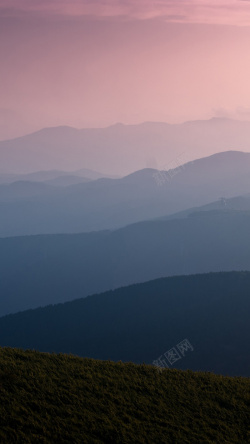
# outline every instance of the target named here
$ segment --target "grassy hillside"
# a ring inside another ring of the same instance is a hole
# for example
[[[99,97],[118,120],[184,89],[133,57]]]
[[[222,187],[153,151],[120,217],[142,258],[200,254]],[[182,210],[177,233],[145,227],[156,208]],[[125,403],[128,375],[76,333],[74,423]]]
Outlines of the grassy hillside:
[[[212,273],[203,275],[183,276],[160,279],[115,290],[66,303],[28,311],[0,318],[0,345],[28,349],[34,349],[45,352],[56,352],[71,353],[84,357],[116,361],[120,360],[149,364],[188,338],[194,350],[187,350],[182,357],[169,365],[183,370],[187,369],[207,371],[233,376],[250,376],[250,359],[249,350],[250,328],[249,316],[250,310],[250,272],[232,272],[230,273]]]
[[[250,380],[242,378],[229,378],[206,373],[194,373],[190,371],[165,370],[161,371],[153,366],[106,362],[77,358],[72,356],[43,354],[36,352],[6,348],[0,350],[0,443],[72,443],[76,444],[105,443],[158,443],[196,444],[229,443],[246,444],[250,442],[249,416],[250,412]]]

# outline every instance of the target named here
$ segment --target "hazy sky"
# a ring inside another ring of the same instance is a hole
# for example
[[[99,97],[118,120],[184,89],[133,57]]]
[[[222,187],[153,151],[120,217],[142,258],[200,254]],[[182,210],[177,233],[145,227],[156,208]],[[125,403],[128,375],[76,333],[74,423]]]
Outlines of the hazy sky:
[[[68,125],[79,127],[107,126],[117,122],[134,123],[145,121],[165,121],[172,123],[195,119],[204,119],[216,116],[227,116],[250,120],[250,1],[244,0],[211,1],[191,0],[161,0],[157,1],[127,0],[0,0],[0,139],[22,134],[45,126]]]

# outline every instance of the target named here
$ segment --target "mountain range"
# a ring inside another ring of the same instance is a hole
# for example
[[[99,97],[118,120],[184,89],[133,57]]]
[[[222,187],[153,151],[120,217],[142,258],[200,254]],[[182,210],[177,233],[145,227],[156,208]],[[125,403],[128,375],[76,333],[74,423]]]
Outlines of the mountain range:
[[[186,217],[137,223],[117,230],[69,235],[52,235],[15,237],[0,239],[0,315],[54,303],[63,302],[135,283],[143,282],[160,277],[175,275],[238,270],[250,270],[250,211],[223,209],[217,210],[194,212]]]
[[[214,118],[206,121],[193,121],[172,125],[166,123],[148,122],[137,125],[127,125],[117,124],[107,128],[85,129],[80,130],[69,127],[46,128],[32,134],[14,139],[0,142],[1,171],[7,173],[29,173],[35,171],[57,169],[72,172],[80,167],[122,176],[147,167],[162,170],[171,169],[171,164],[184,155],[190,161],[202,157],[202,153],[209,155],[222,151],[234,150],[249,151],[250,129],[250,121],[239,121],[222,118]]]
[[[0,173],[0,184],[5,184],[22,181],[27,182],[37,182],[54,183],[55,180],[55,185],[61,185],[60,180],[62,181],[65,180],[65,184],[68,185],[75,184],[70,182],[77,179],[82,182],[90,180],[95,180],[104,177],[114,177],[112,176],[108,176],[104,174],[84,168],[83,169],[70,172],[66,171],[55,170],[39,171],[34,172],[25,174],[6,174]]]
[[[209,204],[222,198],[226,199],[249,193],[250,189],[250,153],[244,153],[231,151],[217,154],[182,165],[177,166],[167,171],[160,171],[152,169],[141,170],[119,179],[103,178],[69,186],[56,186],[55,181],[52,185],[48,183],[20,182],[0,185],[0,237],[27,235],[67,233],[77,233],[113,229],[137,222],[159,217],[163,217],[198,206]]]
[[[233,272],[229,273],[212,273],[200,275],[170,277],[122,288],[75,301],[10,315],[0,318],[0,346],[39,350],[45,352],[63,352],[96,359],[153,364],[162,367],[208,371],[220,374],[236,376],[250,376],[249,336],[250,332],[249,314],[250,308],[250,272]]]

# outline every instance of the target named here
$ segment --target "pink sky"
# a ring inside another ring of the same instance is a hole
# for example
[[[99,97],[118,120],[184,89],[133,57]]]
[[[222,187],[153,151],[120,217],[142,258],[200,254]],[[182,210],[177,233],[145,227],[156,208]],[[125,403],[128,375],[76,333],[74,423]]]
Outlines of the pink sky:
[[[213,1],[181,0],[165,1],[127,1],[33,0],[0,0],[0,139],[29,132],[45,126],[70,125],[77,127],[106,126],[119,121],[125,123],[138,123],[144,121],[166,121],[172,123],[195,119],[204,119],[216,116],[226,116],[250,120],[250,1],[243,0]]]
[[[143,20],[157,17],[167,21],[195,23],[225,24],[238,25],[249,25],[250,21],[250,9],[248,0],[179,0],[98,0],[0,0],[0,8],[4,16],[15,16],[19,17],[25,14],[37,14],[45,16],[67,16],[76,17],[90,15],[97,17],[117,17],[122,16],[128,19],[141,19]]]

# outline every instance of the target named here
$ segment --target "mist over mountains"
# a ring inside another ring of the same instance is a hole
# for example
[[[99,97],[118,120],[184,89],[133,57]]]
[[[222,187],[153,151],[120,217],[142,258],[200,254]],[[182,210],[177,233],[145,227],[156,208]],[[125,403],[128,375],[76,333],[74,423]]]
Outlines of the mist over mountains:
[[[34,172],[25,174],[6,174],[0,173],[0,184],[8,184],[19,181],[32,182],[42,182],[51,183],[56,182],[55,185],[61,185],[60,180],[65,180],[65,182],[72,180],[77,179],[83,182],[91,180],[94,180],[105,177],[113,177],[94,171],[90,170],[86,168],[82,168],[82,169],[70,172],[57,170],[39,171]],[[66,183],[66,185],[70,185],[72,183]]]
[[[0,315],[54,303],[58,303],[128,285],[166,276],[201,273],[215,271],[250,270],[250,251],[249,247],[250,231],[250,211],[222,210],[194,212],[185,217],[168,220],[143,222],[127,226],[118,230],[68,235],[53,235],[18,237],[0,239],[0,267],[1,271],[0,288]]]
[[[1,167],[13,173],[0,174],[0,316],[54,304],[64,303],[88,296],[143,282],[150,287],[152,280],[164,277],[250,270],[250,153],[232,150],[222,144],[219,151],[207,157],[198,157],[185,163],[186,158],[179,155],[185,141],[196,149],[209,145],[212,154],[224,130],[233,147],[237,131],[242,131],[241,147],[249,129],[248,122],[231,122],[222,118],[204,122],[188,122],[182,125],[148,124],[129,126],[118,125],[101,130],[74,130],[70,128],[52,128],[21,138],[0,143]],[[68,342],[68,348],[61,347],[61,343],[39,337],[40,333],[32,328],[22,335],[18,332],[26,313],[3,319],[2,339],[7,338],[1,345],[41,347],[41,350],[81,353],[79,343],[74,334]],[[126,352],[120,355],[112,350],[112,341],[107,339],[110,346],[108,354],[102,354],[95,343],[96,338],[85,351],[86,355],[103,359],[131,359],[136,362],[151,357],[138,354],[137,348],[131,355]],[[173,160],[160,168],[142,168],[122,177],[117,176],[148,158],[152,164],[167,154]],[[50,334],[56,336],[51,324],[57,325],[52,308],[36,312],[41,316],[46,312],[52,320],[44,319]],[[222,310],[227,301],[220,302],[211,305],[210,322],[214,319],[219,323],[214,310]],[[215,367],[216,371],[237,372],[237,366],[222,366],[219,356]],[[70,308],[58,331],[66,321],[70,329],[77,315]],[[203,311],[196,299],[194,303],[197,324],[196,335],[201,327],[197,320]],[[91,328],[82,316],[81,335],[89,336]],[[248,372],[248,362],[245,354],[238,367],[240,373]],[[197,276],[197,288],[205,294],[204,279]],[[196,363],[193,369],[211,369],[204,356],[201,367]],[[28,312],[28,326],[40,323],[33,320],[33,312]],[[222,289],[224,284],[215,291],[218,298],[223,298]],[[248,301],[243,297],[242,306],[248,311]],[[115,144],[120,148],[111,159]],[[230,304],[228,326],[232,325]],[[104,322],[116,322],[104,315]],[[29,164],[25,167],[22,159],[29,159]],[[94,310],[94,315],[100,318],[101,314]],[[135,309],[131,300],[130,312]],[[10,333],[13,327],[17,335]],[[186,294],[182,286],[182,297]],[[26,339],[18,342],[17,337]],[[91,156],[99,161],[94,163]],[[143,145],[143,151],[137,148]],[[146,348],[142,343],[138,347]]]
[[[162,170],[171,168],[171,163],[184,152],[188,160],[192,160],[219,152],[231,150],[249,151],[250,129],[250,121],[239,121],[222,118],[214,118],[206,121],[192,121],[181,124],[172,125],[165,123],[156,123],[148,122],[137,125],[129,125],[117,124],[107,128],[91,129],[84,129],[80,130],[68,127],[47,128],[32,134],[14,139],[0,142],[0,157],[1,161],[0,170],[6,173],[29,173],[35,171],[56,169],[67,171],[77,170],[80,166],[109,174],[126,175],[134,171],[149,167]]]
[[[46,181],[42,183],[22,182],[0,185],[0,237],[27,235],[87,232],[118,228],[136,222],[161,217],[206,204],[226,198],[230,198],[249,193],[250,187],[250,154],[232,151],[217,154],[178,166],[166,172],[161,172],[151,169],[140,170],[120,179],[103,178],[69,186],[56,186],[55,181],[51,184]],[[158,179],[164,179],[159,183]]]
[[[250,352],[250,86],[250,0],[212,1],[179,1],[55,0],[0,0],[0,52],[1,56],[0,107],[0,443],[99,444],[250,444]]]

